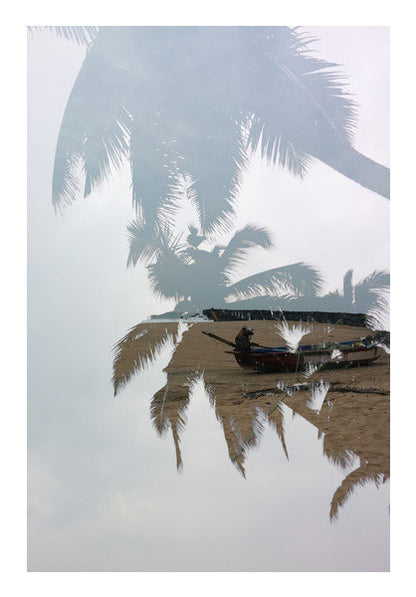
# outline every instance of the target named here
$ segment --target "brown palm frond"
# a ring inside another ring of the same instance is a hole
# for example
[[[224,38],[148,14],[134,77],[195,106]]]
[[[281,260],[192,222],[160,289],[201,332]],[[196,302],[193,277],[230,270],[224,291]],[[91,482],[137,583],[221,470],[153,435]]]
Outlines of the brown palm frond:
[[[270,426],[276,433],[281,441],[282,447],[287,459],[289,460],[288,452],[285,440],[284,429],[284,408],[282,404],[278,402],[269,413],[265,411],[265,413]]]
[[[112,381],[114,389],[114,396],[118,393],[119,389],[125,385],[135,373],[143,369],[155,360],[164,346],[169,341],[176,343],[178,332],[178,323],[166,323],[164,327],[158,325],[146,324],[142,323],[131,328],[127,334],[114,346],[113,350],[115,354],[113,362],[113,372]]]
[[[151,403],[151,420],[159,435],[164,435],[171,428],[175,449],[177,470],[180,471],[183,467],[180,445],[180,436],[184,429],[187,421],[185,414],[189,404],[190,399],[189,392],[189,386],[193,383],[188,380],[168,374],[167,384],[157,392],[154,396]]]
[[[354,492],[357,487],[362,486],[370,482],[374,482],[377,488],[385,479],[385,475],[376,465],[364,465],[353,471],[345,478],[334,494],[331,502],[330,511],[330,517],[331,521],[337,518],[340,509],[345,503],[350,495]]]

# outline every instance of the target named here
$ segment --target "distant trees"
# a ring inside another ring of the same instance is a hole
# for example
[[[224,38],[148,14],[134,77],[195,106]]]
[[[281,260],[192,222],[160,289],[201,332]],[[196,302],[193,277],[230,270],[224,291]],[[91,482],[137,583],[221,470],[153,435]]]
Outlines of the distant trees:
[[[289,293],[293,296],[315,295],[322,290],[322,278],[316,269],[304,263],[298,263],[270,269],[234,282],[233,277],[244,262],[250,250],[259,247],[266,249],[272,248],[270,234],[263,228],[249,224],[236,231],[227,245],[213,244],[212,239],[209,248],[203,249],[199,246],[209,242],[201,230],[193,226],[189,226],[189,233],[185,239],[182,235],[175,235],[167,225],[155,227],[150,235],[136,222],[132,222],[128,228],[130,249],[128,263],[135,266],[139,260],[147,261],[148,274],[152,289],[161,297],[188,301],[189,309],[200,310],[211,306],[226,307],[228,301],[236,298],[253,297],[266,293]]]
[[[367,313],[382,308],[388,308],[386,297],[390,287],[390,274],[384,270],[375,270],[356,284],[352,284],[353,270],[349,270],[344,276],[342,292],[338,290],[321,295],[306,294],[302,296],[284,295],[278,296],[260,295],[255,298],[244,301],[236,301],[230,304],[228,308],[255,309],[280,309],[299,311],[307,310],[314,311],[345,312]]]

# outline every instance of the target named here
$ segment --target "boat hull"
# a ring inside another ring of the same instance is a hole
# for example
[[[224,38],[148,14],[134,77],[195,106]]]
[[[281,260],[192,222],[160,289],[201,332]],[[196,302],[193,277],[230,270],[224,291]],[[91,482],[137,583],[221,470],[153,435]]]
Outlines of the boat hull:
[[[293,353],[287,352],[274,352],[272,351],[258,352],[254,350],[250,352],[240,352],[236,350],[232,351],[237,362],[241,367],[255,370],[263,372],[288,372],[301,371],[315,366],[332,368],[335,367],[345,367],[370,364],[381,356],[381,349],[377,346],[371,347],[353,347],[341,350],[336,354],[329,350],[301,351]]]

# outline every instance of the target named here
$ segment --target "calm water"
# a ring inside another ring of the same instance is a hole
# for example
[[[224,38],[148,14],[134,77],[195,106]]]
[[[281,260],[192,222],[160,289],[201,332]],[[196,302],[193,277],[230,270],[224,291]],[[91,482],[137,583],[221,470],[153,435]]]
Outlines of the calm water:
[[[339,469],[326,458],[317,429],[287,406],[283,407],[287,459],[279,438],[266,421],[259,445],[247,452],[244,479],[230,460],[223,432],[201,382],[193,386],[180,443],[183,466],[181,473],[177,473],[174,443],[170,432],[160,439],[151,423],[150,404],[153,394],[165,384],[164,366],[168,363],[172,346],[166,347],[156,362],[139,374],[114,399],[111,384],[111,355],[101,338],[85,337],[84,330],[65,322],[62,335],[54,333],[42,352],[30,351],[29,372],[29,570],[81,571],[380,571],[389,569],[389,483],[377,488],[369,484],[359,488],[348,498],[337,519],[330,521],[329,510],[332,496],[348,472],[359,465],[355,461],[347,471]],[[59,350],[61,358],[52,356]]]

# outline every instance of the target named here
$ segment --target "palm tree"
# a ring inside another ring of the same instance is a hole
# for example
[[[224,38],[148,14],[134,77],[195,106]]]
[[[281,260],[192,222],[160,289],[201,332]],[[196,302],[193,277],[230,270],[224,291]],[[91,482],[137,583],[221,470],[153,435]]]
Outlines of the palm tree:
[[[366,400],[366,407],[362,403],[362,399],[352,394],[347,400],[338,399],[333,401],[331,408],[322,409],[318,414],[309,409],[302,401],[294,399],[286,399],[284,403],[318,429],[318,437],[323,437],[323,453],[331,463],[337,466],[344,472],[345,476],[332,497],[329,514],[331,521],[335,521],[344,505],[357,488],[369,484],[373,484],[378,488],[390,478],[389,450],[389,429],[390,425],[389,410],[389,401],[386,397],[381,398],[373,393],[370,388]],[[357,456],[359,460],[359,466],[348,472],[354,466]]]
[[[335,311],[353,311],[359,313],[367,313],[379,305],[380,299],[380,295],[388,291],[390,284],[390,276],[387,271],[375,270],[370,274],[362,279],[355,285],[352,283],[353,271],[351,268],[344,276],[343,283],[343,293],[336,291],[321,297],[322,302]]]
[[[160,297],[181,300],[188,300],[197,311],[211,306],[226,307],[228,300],[259,296],[264,293],[275,294],[279,292],[291,293],[292,297],[306,294],[316,294],[321,290],[323,281],[317,270],[302,262],[275,268],[255,274],[234,282],[233,277],[244,262],[249,251],[257,247],[269,250],[272,246],[271,236],[266,229],[252,225],[247,225],[236,232],[226,246],[216,244],[209,250],[200,248],[201,243],[209,241],[202,231],[194,226],[189,226],[189,233],[185,241],[181,234],[175,236],[167,224],[153,227],[150,234],[146,233],[147,229],[137,221],[133,221],[128,227],[130,248],[128,260],[128,265],[135,265],[141,260],[147,262],[148,274],[152,288]]]
[[[59,35],[89,45],[85,59],[68,101],[58,138],[53,179],[53,204],[58,208],[73,201],[78,195],[80,184],[79,167],[86,177],[83,192],[86,197],[128,159],[131,167],[133,204],[140,211],[141,223],[152,224],[170,206],[166,202],[170,187],[178,173],[190,173],[197,181],[196,206],[199,212],[203,233],[227,226],[249,152],[259,147],[263,156],[271,163],[277,163],[303,178],[312,159],[316,158],[360,184],[384,196],[389,197],[389,170],[353,149],[352,136],[356,121],[355,105],[348,93],[346,85],[336,65],[314,57],[310,53],[311,39],[297,28],[277,27],[55,27]]]
[[[180,337],[180,331],[177,323],[167,323],[163,326],[154,326],[141,323],[131,328],[126,335],[117,342],[113,349],[114,355],[112,380],[114,391],[115,397],[120,389],[126,385],[134,374],[144,369],[153,362],[159,355],[161,351],[168,342],[176,343]]]
[[[259,296],[245,301],[235,301],[228,305],[229,308],[238,309],[248,308],[257,309],[282,309],[290,311],[316,311],[339,312],[351,312],[369,314],[376,319],[379,313],[388,311],[388,295],[390,283],[390,274],[384,270],[375,270],[354,285],[352,281],[353,270],[348,270],[344,276],[342,291],[336,290],[321,296],[311,293],[305,293],[300,296],[286,295],[275,297],[268,295]]]

